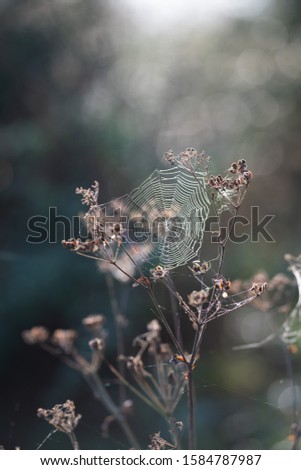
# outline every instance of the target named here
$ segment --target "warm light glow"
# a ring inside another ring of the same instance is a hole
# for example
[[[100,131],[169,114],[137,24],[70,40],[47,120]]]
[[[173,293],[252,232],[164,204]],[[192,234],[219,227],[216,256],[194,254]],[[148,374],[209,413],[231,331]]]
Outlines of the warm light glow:
[[[120,0],[122,4],[129,7],[138,21],[145,27],[156,28],[169,27],[179,23],[186,28],[191,24],[200,22],[205,23],[213,23],[230,17],[255,17],[263,13],[271,3],[271,0],[212,0],[208,1],[192,0]]]

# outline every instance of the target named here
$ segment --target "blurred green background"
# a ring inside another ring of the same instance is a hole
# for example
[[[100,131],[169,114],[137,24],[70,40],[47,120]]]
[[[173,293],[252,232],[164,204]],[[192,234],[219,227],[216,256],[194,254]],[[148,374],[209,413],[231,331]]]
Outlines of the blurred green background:
[[[91,399],[90,391],[77,374],[40,350],[23,344],[20,331],[38,324],[51,328],[79,328],[82,336],[80,347],[87,350],[85,334],[80,320],[89,313],[102,312],[108,317],[108,355],[114,359],[114,329],[105,279],[93,262],[76,256],[63,249],[60,243],[26,244],[28,218],[36,214],[47,216],[49,206],[57,206],[58,213],[71,217],[81,210],[80,199],[73,193],[76,186],[89,186],[95,179],[100,181],[102,202],[122,195],[138,185],[156,168],[166,168],[161,156],[169,149],[179,152],[190,146],[206,151],[212,158],[212,173],[224,171],[237,158],[245,157],[255,176],[241,213],[248,216],[251,205],[260,205],[260,214],[275,214],[275,218],[269,227],[276,243],[248,243],[229,247],[225,271],[230,278],[248,278],[261,267],[271,274],[286,269],[283,253],[300,253],[301,158],[300,154],[301,82],[301,4],[296,0],[218,0],[207,2],[171,0],[152,1],[124,0],[0,0],[0,184],[1,224],[0,263],[1,359],[0,445],[10,448],[35,449],[51,429],[36,417],[36,409],[73,399],[83,417],[77,432],[82,448],[126,448],[127,442],[114,425],[109,440],[101,437],[100,424],[106,412]],[[211,325],[204,345],[197,376],[199,447],[217,449],[285,447],[290,423],[290,412],[283,354],[275,347],[241,353],[230,351],[233,345],[258,339],[271,321],[251,308]],[[143,332],[152,315],[148,301],[139,289],[132,289],[129,294],[125,313],[128,317],[127,352],[131,354],[131,342],[135,335]],[[146,448],[151,433],[161,430],[164,437],[170,437],[160,419],[135,399],[135,412],[132,423]],[[57,433],[45,443],[44,448],[70,448],[66,437]],[[177,418],[185,420],[185,400],[178,409]],[[183,285],[180,273],[175,281],[188,292],[197,286]],[[258,328],[250,327],[250,316],[257,319]],[[120,285],[118,294],[123,295],[128,286]],[[116,397],[116,385],[107,388]]]

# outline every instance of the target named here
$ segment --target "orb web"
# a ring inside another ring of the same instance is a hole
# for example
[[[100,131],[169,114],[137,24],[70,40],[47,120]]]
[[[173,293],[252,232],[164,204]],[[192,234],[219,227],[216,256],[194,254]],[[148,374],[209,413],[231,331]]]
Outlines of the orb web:
[[[115,211],[118,208],[122,222],[123,233],[127,242],[142,250],[150,251],[148,258],[151,258],[166,268],[174,268],[185,264],[196,256],[202,244],[205,227],[205,223],[209,213],[210,201],[207,194],[205,183],[205,173],[198,172],[193,175],[183,168],[174,167],[166,170],[156,170],[137,188],[127,195],[114,202]]]

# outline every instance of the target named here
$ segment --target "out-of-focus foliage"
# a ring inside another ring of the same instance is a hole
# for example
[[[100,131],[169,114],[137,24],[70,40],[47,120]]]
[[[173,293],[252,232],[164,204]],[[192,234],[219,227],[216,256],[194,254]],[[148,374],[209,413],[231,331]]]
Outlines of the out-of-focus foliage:
[[[250,243],[230,247],[226,267],[231,277],[248,277],[260,267],[271,273],[287,269],[282,260],[284,252],[300,253],[300,149],[301,7],[297,0],[269,2],[258,14],[243,17],[219,16],[217,20],[205,18],[190,20],[194,13],[187,2],[187,14],[177,23],[154,29],[150,28],[148,16],[140,16],[139,24],[126,1],[58,0],[3,0],[0,6],[0,190],[1,224],[0,243],[1,320],[1,363],[3,370],[0,443],[8,447],[35,448],[48,432],[48,428],[35,418],[36,409],[73,399],[83,417],[79,430],[85,448],[116,448],[115,440],[102,440],[98,430],[104,410],[95,411],[88,390],[77,375],[50,358],[22,345],[20,332],[37,323],[51,328],[78,327],[82,317],[98,310],[108,315],[109,351],[113,358],[115,340],[105,279],[93,263],[70,255],[58,244],[26,244],[28,218],[36,214],[47,216],[49,206],[58,207],[58,213],[71,217],[81,209],[74,192],[77,185],[87,186],[96,179],[100,181],[102,202],[124,194],[143,181],[154,168],[163,168],[162,154],[172,147],[177,152],[189,146],[204,149],[212,156],[213,173],[229,168],[232,161],[245,157],[255,177],[243,208],[248,217],[250,204],[260,206],[260,214],[276,214],[269,228],[277,243]],[[253,314],[266,327],[269,319],[262,320],[262,313],[241,311],[239,319],[221,321],[210,327],[202,358],[198,383],[199,401],[200,446],[214,448],[250,447],[269,448],[286,436],[289,410],[277,402],[284,389],[278,383],[285,375],[282,353],[274,349],[232,354],[230,347],[245,338]],[[126,312],[129,317],[127,347],[129,352],[132,338],[143,331],[152,314],[143,295],[122,285],[117,294],[124,299],[128,298]],[[143,409],[145,429],[144,442],[163,426],[161,422],[137,402],[137,417]],[[181,273],[174,279],[189,292],[189,279]],[[68,445],[59,436],[48,442],[49,448]],[[66,236],[59,226],[57,241]],[[185,415],[184,403],[178,414]],[[84,337],[81,347],[87,348]]]

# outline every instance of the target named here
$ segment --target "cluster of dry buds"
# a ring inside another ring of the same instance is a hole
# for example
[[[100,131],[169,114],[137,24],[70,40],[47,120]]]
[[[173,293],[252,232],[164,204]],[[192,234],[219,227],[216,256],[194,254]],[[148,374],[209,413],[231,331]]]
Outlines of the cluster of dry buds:
[[[243,187],[247,186],[250,182],[252,178],[252,174],[250,170],[249,172],[245,159],[242,159],[237,162],[232,163],[228,175],[224,177],[220,175],[215,176],[211,176],[207,179],[207,183],[211,188],[222,191],[225,190],[238,190]]]
[[[44,326],[35,326],[29,330],[22,331],[23,340],[28,344],[32,345],[36,344],[40,346],[48,352],[59,358],[69,366],[85,374],[89,374],[94,372],[99,369],[104,357],[105,342],[106,332],[104,328],[105,317],[100,314],[91,314],[82,320],[83,324],[91,334],[92,339],[88,342],[92,353],[90,362],[80,354],[77,349],[75,343],[79,333],[72,329],[57,329],[51,334]]]
[[[177,164],[184,167],[190,171],[195,171],[198,167],[202,167],[204,170],[208,170],[208,165],[210,158],[204,151],[199,152],[195,149],[190,147],[184,151],[177,155],[174,154],[173,150],[170,150],[164,153],[163,159],[173,165]]]

